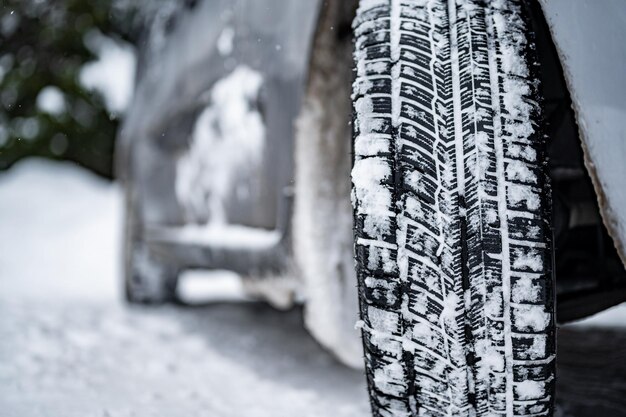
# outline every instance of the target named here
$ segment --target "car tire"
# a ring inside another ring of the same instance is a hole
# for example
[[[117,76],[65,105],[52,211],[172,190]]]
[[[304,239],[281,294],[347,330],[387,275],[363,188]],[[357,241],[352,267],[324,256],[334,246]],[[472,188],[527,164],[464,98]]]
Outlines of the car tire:
[[[523,0],[361,0],[354,23],[356,76],[353,86],[353,195],[355,246],[365,365],[374,416],[426,416],[551,415],[554,408],[555,366],[555,331],[550,189],[547,174],[538,68],[527,6]]]

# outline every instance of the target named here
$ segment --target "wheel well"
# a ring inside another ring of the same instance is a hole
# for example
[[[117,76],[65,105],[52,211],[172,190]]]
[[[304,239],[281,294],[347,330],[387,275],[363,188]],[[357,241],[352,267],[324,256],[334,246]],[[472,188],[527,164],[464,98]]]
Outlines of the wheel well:
[[[612,240],[602,220],[594,187],[584,164],[584,155],[575,115],[559,57],[548,26],[538,1],[534,0],[529,3],[536,40],[544,102],[544,113],[548,146],[548,169],[552,184],[554,237],[555,241],[555,267],[557,294],[557,315],[561,323],[590,315],[626,300],[626,273]]]

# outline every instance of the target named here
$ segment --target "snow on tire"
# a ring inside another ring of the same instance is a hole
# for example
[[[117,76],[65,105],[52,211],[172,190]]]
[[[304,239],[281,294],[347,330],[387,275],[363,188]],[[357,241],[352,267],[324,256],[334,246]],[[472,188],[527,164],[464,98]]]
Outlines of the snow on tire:
[[[354,23],[356,76],[353,86],[354,122],[353,130],[354,162],[352,174],[355,223],[355,246],[366,370],[374,416],[459,416],[478,415],[535,416],[552,414],[554,393],[555,335],[549,184],[545,172],[546,157],[533,40],[523,0],[361,0]]]

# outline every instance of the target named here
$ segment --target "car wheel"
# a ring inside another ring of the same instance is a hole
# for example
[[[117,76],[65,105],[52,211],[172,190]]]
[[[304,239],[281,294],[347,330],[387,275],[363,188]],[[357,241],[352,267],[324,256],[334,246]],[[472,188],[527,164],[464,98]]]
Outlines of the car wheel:
[[[551,202],[534,44],[524,0],[361,0],[354,24],[356,77],[353,87],[354,122],[353,127],[354,164],[352,170],[356,257],[366,369],[374,416],[487,415],[552,415],[555,383],[555,332],[550,213]]]

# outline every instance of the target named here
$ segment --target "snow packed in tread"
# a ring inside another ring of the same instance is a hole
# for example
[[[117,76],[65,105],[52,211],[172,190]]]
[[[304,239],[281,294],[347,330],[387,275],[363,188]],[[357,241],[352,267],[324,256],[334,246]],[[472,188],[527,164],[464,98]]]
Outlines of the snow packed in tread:
[[[355,114],[354,137],[353,201],[355,209],[355,246],[367,377],[374,416],[549,415],[553,408],[555,350],[549,214],[549,188],[544,169],[544,139],[540,127],[541,117],[533,45],[521,0],[482,1],[478,0],[362,0],[354,22],[356,78],[353,88]]]

